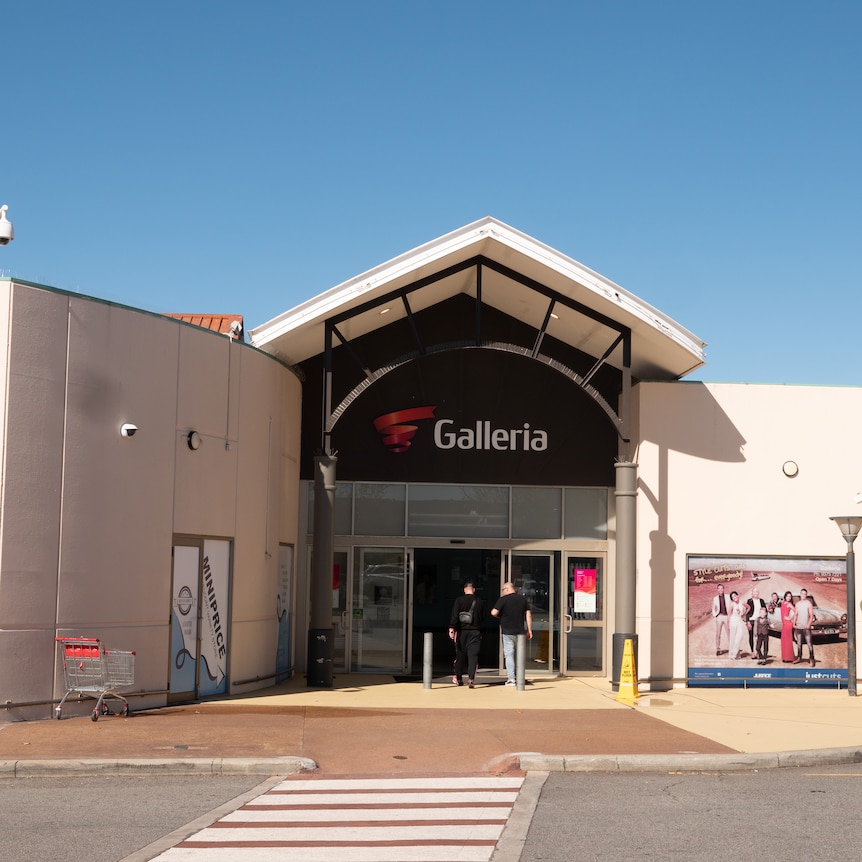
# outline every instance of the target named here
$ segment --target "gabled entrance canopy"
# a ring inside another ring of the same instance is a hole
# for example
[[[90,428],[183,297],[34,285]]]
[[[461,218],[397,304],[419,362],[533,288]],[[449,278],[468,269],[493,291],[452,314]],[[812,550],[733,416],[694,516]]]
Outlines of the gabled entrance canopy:
[[[473,300],[475,325],[470,346],[462,343],[458,347],[521,349],[536,362],[551,359],[542,352],[542,340],[557,343],[588,360],[581,373],[559,368],[604,407],[621,440],[616,470],[616,583],[614,680],[619,680],[618,659],[626,638],[636,643],[635,618],[637,465],[631,461],[630,402],[632,378],[674,380],[702,365],[704,343],[654,308],[586,267],[492,218],[485,218],[392,260],[301,305],[249,333],[252,344],[295,366],[323,356],[322,454],[314,457],[314,545],[307,677],[309,685],[332,686],[331,579],[333,556],[336,458],[330,446],[332,429],[340,412],[332,409],[333,339],[337,339],[370,386],[405,355],[378,356],[374,368],[354,349],[365,337],[394,325],[412,330],[413,342],[407,361],[446,346],[445,327],[433,327],[434,345],[425,342],[415,318],[465,296]],[[487,341],[483,333],[483,317],[491,316],[488,309],[519,325],[531,344],[501,344]],[[619,415],[589,382],[604,366],[620,372],[614,396],[619,398]]]
[[[253,329],[249,334],[251,343],[293,366],[324,351],[328,321],[338,318],[338,336],[346,343],[460,294],[477,297],[477,280],[470,262],[477,258],[486,260],[480,284],[482,302],[566,344],[639,379],[677,380],[704,364],[704,342],[652,306],[587,267],[489,216],[404,254],[342,284]],[[630,331],[630,357],[625,357],[625,345],[619,337],[621,331]],[[410,286],[409,304],[399,300],[398,292]],[[549,294],[561,297],[550,309]],[[508,273],[517,273],[521,278],[515,282]],[[529,289],[530,282],[546,291]]]

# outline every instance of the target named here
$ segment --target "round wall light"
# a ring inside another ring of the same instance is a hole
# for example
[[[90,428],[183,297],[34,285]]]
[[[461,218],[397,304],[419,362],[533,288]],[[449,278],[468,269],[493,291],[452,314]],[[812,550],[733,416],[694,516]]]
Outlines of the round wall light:
[[[202,441],[201,435],[196,431],[190,431],[187,436],[187,444],[189,448],[194,451],[198,450],[200,448]]]
[[[791,478],[796,477],[799,471],[799,468],[796,462],[791,460],[787,460],[782,466],[782,470],[785,476]]]

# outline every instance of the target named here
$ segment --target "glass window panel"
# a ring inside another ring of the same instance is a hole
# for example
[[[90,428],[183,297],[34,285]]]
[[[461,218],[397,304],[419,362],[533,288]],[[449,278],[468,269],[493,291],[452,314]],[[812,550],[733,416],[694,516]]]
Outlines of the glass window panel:
[[[402,484],[355,483],[354,488],[355,523],[354,522],[355,535],[403,536],[405,532],[405,514],[406,486]]]
[[[564,529],[564,539],[590,539],[607,540],[608,529],[607,524],[607,489],[599,488],[566,488],[564,499],[565,506]]]
[[[512,491],[512,538],[560,539],[561,535],[561,506],[562,494],[560,488],[524,488],[514,487]]]
[[[335,535],[352,535],[352,509],[353,487],[352,483],[336,483],[334,530]],[[314,520],[314,485],[312,481],[309,485],[308,500],[308,517],[309,533],[313,532]]]
[[[408,532],[413,536],[508,538],[509,489],[505,487],[461,485],[422,485],[408,487]]]
[[[567,670],[571,672],[602,672],[602,645],[605,631],[600,627],[580,627],[573,629],[567,636],[566,646],[567,650]]]

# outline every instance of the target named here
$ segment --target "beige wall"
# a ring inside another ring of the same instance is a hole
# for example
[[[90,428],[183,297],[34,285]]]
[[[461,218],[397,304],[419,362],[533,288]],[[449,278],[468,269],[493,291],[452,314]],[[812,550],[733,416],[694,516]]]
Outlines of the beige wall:
[[[816,387],[670,382],[638,384],[635,391],[635,413],[639,416],[638,577],[637,609],[639,644],[639,677],[680,678],[686,676],[687,604],[686,554],[844,557],[846,545],[829,515],[862,514],[852,498],[862,487],[858,437],[862,422],[862,388]],[[784,476],[781,466],[789,459],[800,465],[797,477]]]
[[[224,538],[233,542],[229,674],[233,692],[268,685],[276,659],[279,544],[298,545],[301,384],[294,374],[267,354],[178,321],[7,279],[0,281],[0,330],[6,350],[0,353],[0,437],[2,461],[0,540],[0,693],[13,703],[48,702],[65,691],[54,636],[100,636],[108,646],[138,652],[135,689],[158,693],[133,701],[133,709],[167,702],[172,543],[177,536]],[[829,515],[862,512],[852,501],[862,487],[856,438],[862,423],[862,389],[663,382],[637,384],[633,398],[639,470],[637,618],[640,678],[681,679],[686,675],[687,622],[686,555],[843,556],[846,547]],[[49,717],[50,705],[6,711],[0,718]],[[192,452],[185,442],[190,429],[201,433],[202,446]],[[119,426],[128,421],[140,426],[133,439],[120,437]],[[790,480],[781,471],[786,460],[798,462],[799,476]],[[304,571],[292,579],[304,596]],[[305,619],[294,619],[293,631],[305,631]],[[304,654],[304,644],[294,644],[294,655]],[[305,560],[304,547],[293,558]]]
[[[48,700],[65,691],[54,636],[99,636],[110,647],[137,651],[135,690],[162,692],[167,688],[172,543],[174,535],[213,536],[233,541],[232,620],[229,677],[232,681],[271,674],[275,664],[278,543],[296,544],[297,472],[284,467],[298,462],[301,393],[298,378],[270,356],[222,336],[166,318],[47,289],[0,280],[0,325],[8,327],[3,384],[2,511],[0,538],[0,689],[13,702]],[[185,442],[189,429],[199,431],[204,443],[193,453]],[[121,423],[132,422],[141,430],[132,438],[120,437]],[[134,701],[133,707],[166,702],[164,694]]]

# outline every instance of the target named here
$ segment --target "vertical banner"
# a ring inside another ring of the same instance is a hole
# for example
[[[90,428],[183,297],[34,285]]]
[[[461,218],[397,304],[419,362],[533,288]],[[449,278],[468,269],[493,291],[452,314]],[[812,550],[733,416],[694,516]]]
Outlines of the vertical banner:
[[[573,612],[595,614],[597,610],[597,595],[596,591],[597,569],[574,568],[572,589],[573,601]]]
[[[200,552],[197,547],[174,546],[172,594],[169,687],[170,693],[196,692],[197,672],[198,605],[198,594],[200,563]]]
[[[847,606],[846,559],[688,556],[688,685],[836,685],[847,680]]]
[[[276,664],[276,676],[289,673],[291,664],[290,646],[292,613],[290,612],[293,557],[293,546],[279,545],[279,591],[277,597],[277,616],[278,634]]]
[[[203,630],[201,634],[201,657],[202,663],[198,690],[201,696],[224,693],[226,689],[226,675],[228,651],[229,611],[228,605],[229,595],[230,542],[221,540],[205,540],[203,547],[201,604],[202,608]]]

